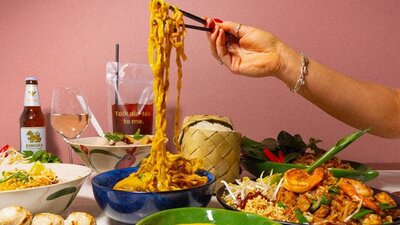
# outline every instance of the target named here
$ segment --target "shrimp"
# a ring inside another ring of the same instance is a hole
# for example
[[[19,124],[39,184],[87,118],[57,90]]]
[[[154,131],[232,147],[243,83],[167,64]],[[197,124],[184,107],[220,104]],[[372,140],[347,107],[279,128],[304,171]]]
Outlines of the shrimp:
[[[342,191],[343,190],[353,201],[358,201],[356,202],[362,201],[363,206],[364,206],[371,209],[377,213],[381,214],[383,212],[380,208],[371,198],[373,195],[373,190],[365,185],[359,181],[347,178],[341,178],[338,183],[338,185]]]
[[[285,171],[283,185],[287,190],[297,193],[303,193],[310,190],[322,181],[325,175],[325,169],[321,167],[317,167],[313,172],[312,175],[308,174],[306,170],[295,168],[291,169],[286,172]]]

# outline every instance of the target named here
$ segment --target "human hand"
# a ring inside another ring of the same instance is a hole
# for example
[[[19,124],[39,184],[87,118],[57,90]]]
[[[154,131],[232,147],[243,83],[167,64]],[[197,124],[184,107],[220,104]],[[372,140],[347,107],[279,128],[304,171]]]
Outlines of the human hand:
[[[207,27],[214,28],[212,33],[208,33],[209,41],[212,55],[219,61],[223,62],[233,73],[253,77],[278,76],[285,68],[285,63],[281,51],[281,50],[287,46],[270,33],[256,28],[244,25],[240,25],[234,22],[226,21],[220,23],[216,23],[211,18],[207,18]]]

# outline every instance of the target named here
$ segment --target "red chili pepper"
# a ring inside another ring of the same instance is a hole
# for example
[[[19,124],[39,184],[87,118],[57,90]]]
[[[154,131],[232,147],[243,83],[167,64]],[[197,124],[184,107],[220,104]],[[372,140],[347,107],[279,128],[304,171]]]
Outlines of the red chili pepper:
[[[275,162],[280,162],[280,159],[273,153],[268,149],[266,148],[263,149],[264,154],[270,161]]]
[[[283,163],[285,162],[283,153],[282,151],[278,151],[278,156],[277,156],[268,149],[266,148],[263,149],[264,154],[268,159],[269,160],[272,162],[276,162]]]
[[[7,145],[3,146],[0,150],[0,153],[6,151],[9,147],[8,143]]]
[[[285,161],[285,159],[282,151],[280,149],[278,153],[278,157],[280,161],[280,162],[284,163]]]

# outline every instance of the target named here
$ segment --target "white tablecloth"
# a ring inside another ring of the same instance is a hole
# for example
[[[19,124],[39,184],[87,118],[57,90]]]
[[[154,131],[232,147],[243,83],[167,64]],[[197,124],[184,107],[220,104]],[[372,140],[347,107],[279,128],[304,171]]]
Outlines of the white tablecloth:
[[[70,207],[69,211],[82,211],[87,212],[91,214],[96,217],[97,223],[99,225],[123,225],[123,223],[118,222],[111,219],[106,216],[99,207],[96,202],[93,195],[91,184],[91,179],[94,174],[92,174],[82,187],[78,195]],[[373,180],[366,183],[369,185],[369,186],[390,192],[400,191],[400,170],[379,170],[379,176]],[[208,207],[213,208],[223,208],[219,203],[215,197],[213,197]]]

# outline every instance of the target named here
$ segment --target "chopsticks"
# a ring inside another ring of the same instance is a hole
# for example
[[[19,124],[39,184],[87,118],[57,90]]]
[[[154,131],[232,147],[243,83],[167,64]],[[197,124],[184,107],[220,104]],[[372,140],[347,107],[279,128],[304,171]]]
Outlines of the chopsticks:
[[[206,24],[206,20],[205,20],[202,18],[190,13],[183,10],[179,8],[179,11],[181,11],[183,15],[189,18],[202,24]],[[175,9],[171,4],[169,7],[170,10],[175,11]]]
[[[183,15],[191,19],[204,25],[206,24],[206,20],[200,17],[185,11],[181,9],[178,10],[181,11]],[[207,27],[197,26],[195,25],[185,24],[185,27],[191,29],[199,30],[203,31],[212,32],[212,29]],[[175,9],[171,4],[169,7],[170,10],[175,11]]]
[[[203,31],[212,32],[212,29],[211,28],[198,26],[193,25],[185,24],[185,27],[191,29],[199,30]]]

